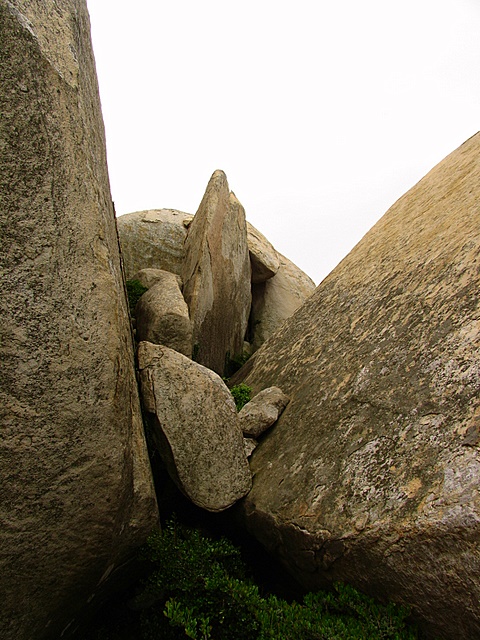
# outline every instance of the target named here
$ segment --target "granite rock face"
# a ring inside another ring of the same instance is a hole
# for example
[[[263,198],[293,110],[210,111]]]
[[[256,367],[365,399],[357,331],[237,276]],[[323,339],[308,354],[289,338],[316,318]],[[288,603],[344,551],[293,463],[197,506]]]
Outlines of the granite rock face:
[[[182,277],[184,284],[183,294],[188,306],[193,329],[193,355],[198,362],[220,374],[224,373],[227,359],[242,353],[251,305],[251,270],[247,242],[247,235],[244,209],[229,188],[225,173],[216,170],[212,176],[198,210],[190,225],[185,243],[185,259],[183,264]]]
[[[189,357],[192,355],[192,329],[187,306],[180,290],[175,274],[155,269],[156,279],[152,287],[140,297],[135,309],[137,339],[167,346]]]
[[[216,512],[226,509],[245,495],[251,487],[251,476],[235,406],[231,393],[218,375],[171,349],[146,342],[140,342],[138,350],[138,361],[144,406],[149,415],[155,442],[170,475],[182,492],[197,505],[209,511]]]
[[[131,279],[136,272],[146,268],[154,268],[172,272],[180,275],[185,255],[184,244],[187,234],[187,228],[193,217],[191,214],[171,209],[162,209],[136,212],[117,217],[118,230],[121,246],[126,278]]]
[[[85,0],[58,0],[54,3],[0,0],[0,113],[0,146],[2,153],[0,176],[0,267],[2,274],[0,340],[0,407],[2,434],[0,445],[0,594],[1,598],[0,637],[4,640],[24,640],[65,637],[76,628],[78,611],[97,594],[117,565],[148,535],[157,520],[156,503],[146,451],[134,371],[133,352],[106,161],[104,136],[90,36],[89,20]]]
[[[250,322],[251,330],[251,342],[254,350],[258,349],[305,301],[315,291],[315,283],[298,267],[284,256],[278,253],[279,267],[274,277],[262,282],[254,283],[252,287],[252,305]]]
[[[248,528],[310,589],[335,580],[345,580],[376,596],[409,604],[431,638],[465,640],[480,636],[480,491],[480,314],[480,134],[476,135],[445,159],[402,198],[387,213],[318,288],[314,294],[252,358],[243,369],[244,380],[256,390],[278,384],[291,399],[287,409],[251,456],[254,486],[242,505]]]

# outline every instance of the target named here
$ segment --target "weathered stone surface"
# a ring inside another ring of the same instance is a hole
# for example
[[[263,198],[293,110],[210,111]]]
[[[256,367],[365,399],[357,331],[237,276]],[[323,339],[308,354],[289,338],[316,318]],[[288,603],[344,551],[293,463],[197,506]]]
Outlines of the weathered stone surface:
[[[410,604],[432,637],[464,640],[480,636],[480,496],[479,492],[480,464],[479,436],[480,416],[480,327],[479,304],[480,278],[480,133],[457,149],[400,199],[319,287],[314,294],[248,362],[246,382],[257,390],[277,383],[291,397],[289,407],[252,455],[253,487],[243,506],[249,529],[309,587],[317,587],[330,580],[346,580],[375,595]]]
[[[188,305],[193,327],[193,354],[197,361],[220,374],[224,372],[226,359],[242,353],[251,304],[251,276],[244,209],[229,188],[225,174],[217,170],[212,176],[198,210],[189,228],[185,246],[185,257],[182,274],[184,284],[183,295]]]
[[[250,457],[255,449],[258,445],[258,443],[255,439],[248,437],[244,438],[244,445],[245,453],[248,459]]]
[[[85,0],[61,0],[46,3],[23,0],[0,0],[0,137],[1,159],[0,182],[0,269],[3,277],[0,295],[0,405],[2,436],[0,442],[0,597],[1,601],[0,636],[4,640],[25,640],[66,637],[65,627],[76,628],[75,615],[97,592],[119,561],[146,537],[156,522],[156,505],[144,440],[134,370],[133,353],[107,169],[104,136]]]
[[[145,268],[133,274],[131,279],[139,281],[146,289],[151,288],[155,284],[159,282],[164,280],[166,273],[172,273],[161,269],[151,268]],[[176,280],[179,288],[181,289],[183,285],[181,277],[179,275],[175,275]]]
[[[135,310],[137,339],[163,345],[180,352],[188,357],[192,356],[192,329],[187,306],[180,290],[176,274],[164,271],[156,270],[156,283],[142,295],[137,304]]]
[[[187,213],[171,209],[162,209],[136,212],[117,217],[117,223],[125,271],[127,279],[131,279],[135,273],[146,268],[152,268],[166,270],[180,275],[184,258],[184,244],[187,234],[187,227],[193,216]]]
[[[263,234],[247,221],[247,239],[251,264],[252,274],[252,283],[258,283],[266,281],[275,275],[279,269],[280,263],[279,257],[275,249]]]
[[[252,398],[240,411],[238,415],[241,429],[244,435],[253,438],[257,438],[262,434],[276,422],[288,403],[290,399],[276,386],[265,389]]]
[[[280,261],[280,266],[275,276],[264,282],[252,285],[251,335],[251,340],[254,350],[258,349],[305,301],[315,290],[315,283],[302,270],[281,254],[277,254]]]
[[[251,477],[233,397],[220,377],[212,371],[165,347],[143,342],[138,347],[138,360],[144,406],[150,416],[155,440],[169,473],[178,486],[196,505],[213,512],[222,511],[244,496],[251,488]]]

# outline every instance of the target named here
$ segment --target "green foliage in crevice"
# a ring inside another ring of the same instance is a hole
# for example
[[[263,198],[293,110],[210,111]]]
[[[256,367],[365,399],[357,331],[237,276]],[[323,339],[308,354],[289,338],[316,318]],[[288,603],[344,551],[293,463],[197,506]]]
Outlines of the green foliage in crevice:
[[[251,400],[252,388],[244,383],[239,383],[241,384],[233,386],[230,390],[235,402],[236,407],[239,412],[245,404],[246,404]]]
[[[408,610],[394,605],[382,606],[348,586],[336,584],[333,590],[307,594],[302,603],[286,601],[274,595],[263,596],[255,583],[249,578],[239,550],[224,538],[212,539],[196,529],[187,528],[171,520],[162,532],[152,535],[143,556],[152,564],[153,570],[140,597],[156,604],[143,611],[141,639],[145,640],[178,639],[190,638],[200,640],[413,640],[418,638],[416,630],[406,624]]]
[[[127,280],[126,283],[127,294],[130,313],[133,317],[136,305],[139,299],[148,289],[148,288],[144,286],[137,280]]]

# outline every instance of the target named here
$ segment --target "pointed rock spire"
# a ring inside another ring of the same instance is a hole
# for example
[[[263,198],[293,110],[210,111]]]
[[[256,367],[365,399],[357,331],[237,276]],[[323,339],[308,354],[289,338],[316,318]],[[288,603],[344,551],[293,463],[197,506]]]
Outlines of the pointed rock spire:
[[[189,308],[193,329],[193,355],[197,361],[220,374],[224,373],[225,365],[229,358],[242,352],[251,304],[251,271],[247,241],[247,231],[244,209],[234,194],[230,194],[226,174],[218,169],[212,176],[198,210],[189,228],[185,244],[185,258],[183,266],[184,296]]]

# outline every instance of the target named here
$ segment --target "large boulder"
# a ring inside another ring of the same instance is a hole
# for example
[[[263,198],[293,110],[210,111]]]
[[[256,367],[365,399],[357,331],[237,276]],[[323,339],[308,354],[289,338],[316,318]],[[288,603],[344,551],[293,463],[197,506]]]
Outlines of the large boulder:
[[[245,211],[234,194],[230,192],[225,174],[217,170],[212,176],[198,210],[190,225],[185,243],[185,259],[183,264],[182,277],[184,283],[183,294],[189,308],[193,331],[193,355],[197,361],[222,375],[229,358],[242,353],[251,305],[251,272],[247,242]]]
[[[251,331],[250,341],[254,350],[258,349],[305,301],[315,290],[315,284],[308,275],[284,256],[278,253],[279,267],[273,278],[252,284],[252,303],[250,323]]]
[[[1,114],[0,233],[2,284],[0,295],[1,330],[0,349],[1,374],[0,397],[2,436],[0,442],[0,594],[1,598],[0,637],[4,640],[24,640],[65,637],[78,626],[78,613],[88,601],[95,603],[107,578],[147,536],[157,521],[156,504],[144,439],[134,369],[132,343],[107,171],[104,135],[86,4],[84,0],[61,0],[46,3],[23,0],[0,0],[0,110]]]
[[[141,342],[138,349],[138,362],[144,407],[149,417],[155,442],[170,475],[182,492],[198,506],[213,512],[223,511],[244,496],[251,488],[251,477],[233,397],[220,377],[215,373],[167,347]]]
[[[117,222],[124,266],[127,279],[131,279],[136,272],[146,268],[152,268],[166,270],[180,275],[185,255],[184,244],[187,234],[187,228],[193,217],[191,214],[171,209],[141,211],[119,216]]]
[[[137,341],[146,341],[167,346],[189,357],[192,355],[192,328],[189,316],[188,308],[183,297],[175,274],[159,270],[144,270],[150,272],[148,275],[154,283],[140,298],[135,308],[136,330]],[[152,271],[155,271],[155,281],[151,276]]]
[[[374,595],[409,604],[431,637],[462,640],[480,637],[480,450],[480,331],[479,308],[480,274],[480,134],[475,135],[444,160],[402,198],[389,211],[318,288],[314,294],[244,366],[244,379],[255,391],[276,384],[292,399],[285,411],[252,455],[253,489],[242,504],[248,529],[310,589],[335,580],[345,580]]]

